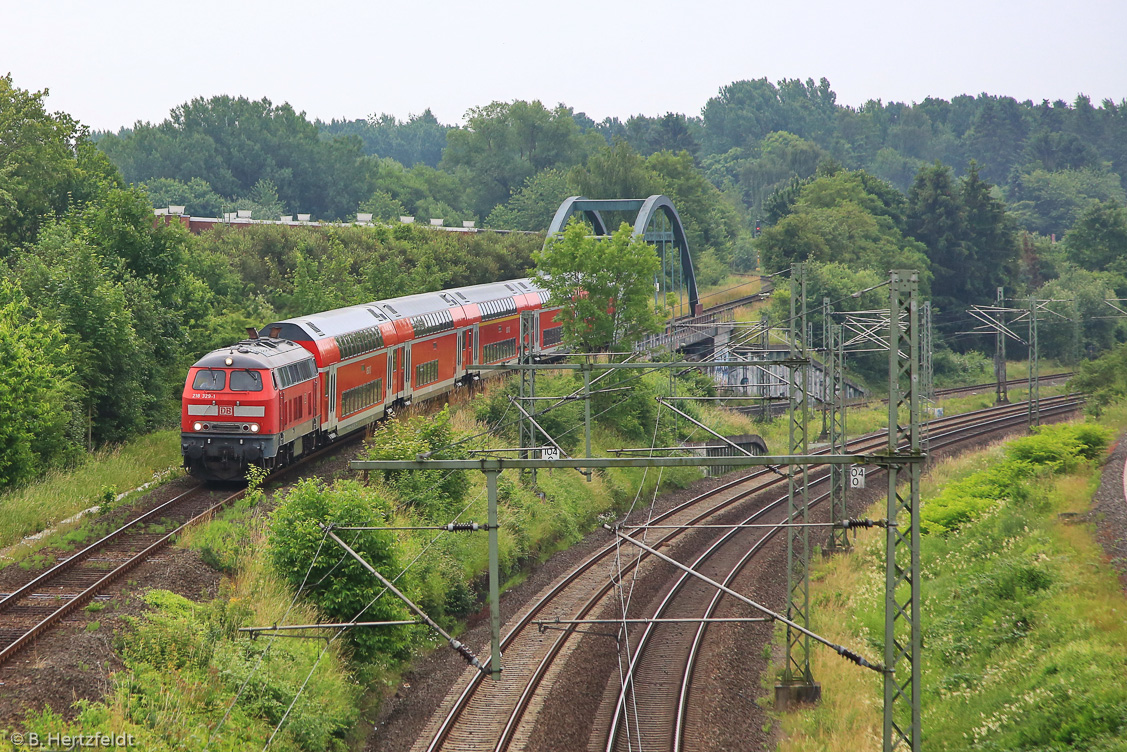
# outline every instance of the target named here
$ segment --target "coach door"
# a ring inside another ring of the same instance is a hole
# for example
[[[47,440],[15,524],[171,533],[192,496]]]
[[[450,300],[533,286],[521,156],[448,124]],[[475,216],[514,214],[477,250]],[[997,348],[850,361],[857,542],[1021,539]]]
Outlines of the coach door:
[[[404,370],[402,366],[401,360],[403,356],[403,346],[393,348],[388,354],[387,361],[387,369],[388,401],[389,403],[399,398],[403,390],[403,378]]]

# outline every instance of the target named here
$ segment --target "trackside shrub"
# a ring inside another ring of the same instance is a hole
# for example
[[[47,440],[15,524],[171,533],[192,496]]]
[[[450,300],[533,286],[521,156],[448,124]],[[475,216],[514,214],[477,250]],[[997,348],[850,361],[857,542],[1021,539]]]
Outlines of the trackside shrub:
[[[467,449],[464,445],[449,446],[459,438],[452,429],[450,409],[446,406],[436,414],[389,421],[375,433],[366,448],[367,459],[403,459],[414,460],[419,454],[428,453],[434,459],[455,459],[469,457]],[[465,471],[422,470],[380,472],[384,481],[400,500],[430,522],[445,523],[462,507],[469,487],[469,480]]]
[[[1019,504],[1028,497],[1027,481],[1040,473],[1055,474],[1074,471],[1082,462],[1097,459],[1107,446],[1112,433],[1101,426],[1089,424],[1057,424],[1041,427],[1032,435],[1013,440],[1007,445],[1004,460],[990,468],[972,474],[948,485],[937,495],[924,503],[921,509],[921,530],[926,534],[946,534],[978,518],[1005,499]]]
[[[410,618],[405,607],[391,594],[380,595],[383,589],[378,580],[336,543],[327,537],[320,524],[340,526],[387,526],[392,510],[391,505],[379,489],[344,480],[328,486],[318,479],[305,479],[288,492],[271,515],[267,551],[275,570],[293,590],[315,605],[332,621],[348,621],[361,617],[365,621],[400,620]],[[386,531],[342,531],[340,535],[366,562],[390,580],[400,573],[402,565],[394,533]],[[358,661],[371,661],[380,656],[403,658],[409,644],[402,626],[349,630],[348,637]]]
[[[306,640],[251,640],[237,630],[253,619],[252,610],[242,599],[221,597],[206,604],[195,603],[171,592],[153,589],[142,596],[148,608],[142,615],[129,618],[133,626],[115,638],[124,667],[112,676],[113,685],[105,701],[78,701],[72,718],[63,717],[49,708],[28,712],[19,726],[44,738],[49,734],[129,734],[135,748],[163,752],[240,752],[247,749],[261,749],[293,703],[287,721],[271,745],[280,752],[345,752],[347,736],[358,720],[358,687],[347,678],[336,655],[319,656],[321,645]],[[306,688],[294,704],[302,684]]]

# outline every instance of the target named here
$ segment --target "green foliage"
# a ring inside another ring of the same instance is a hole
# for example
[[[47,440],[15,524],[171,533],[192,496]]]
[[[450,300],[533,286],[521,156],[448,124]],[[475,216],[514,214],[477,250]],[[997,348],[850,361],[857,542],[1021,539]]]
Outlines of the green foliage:
[[[739,81],[723,87],[717,97],[711,98],[703,108],[704,141],[703,146],[708,153],[724,153],[735,147],[747,148],[773,132],[787,131],[800,137],[818,140],[832,130],[837,110],[835,103],[836,96],[825,78],[816,83],[811,78],[804,82],[797,79],[780,81],[776,87],[765,78],[752,81]]]
[[[631,116],[625,124],[624,137],[639,153],[645,156],[664,151],[676,153],[684,151],[696,156],[700,149],[698,138],[700,131],[699,123],[679,113],[668,112],[662,117],[649,117],[642,115]]]
[[[770,197],[796,180],[804,180],[813,176],[819,164],[830,155],[816,143],[783,131],[768,134],[751,149],[734,148],[728,152],[707,157],[702,163],[706,174],[717,186],[731,186],[737,189],[746,206],[755,217],[763,217]],[[768,218],[771,224],[780,219],[780,215]]]
[[[225,519],[218,519],[205,526],[200,530],[193,533],[190,548],[199,551],[203,562],[210,567],[226,574],[233,574],[237,571],[241,559],[247,555],[250,536],[246,526],[236,521]]]
[[[370,621],[407,619],[408,612],[401,602],[389,594],[377,598],[383,589],[379,582],[358,562],[327,537],[320,525],[349,526],[376,526],[387,524],[392,512],[389,500],[377,490],[342,480],[328,487],[316,479],[306,479],[294,486],[279,503],[270,518],[269,555],[276,572],[296,592],[300,592],[332,621],[349,621],[361,617]],[[401,561],[393,533],[381,531],[346,532],[343,538],[367,563],[390,579],[398,576],[405,562]],[[403,657],[407,642],[404,629],[397,627],[372,630],[351,630],[347,635],[358,661],[371,661],[380,656]]]
[[[375,433],[366,446],[367,459],[413,459],[422,454],[438,459],[452,459],[469,457],[465,445],[450,446],[461,438],[452,430],[450,410],[447,406],[434,415],[387,421]],[[469,483],[465,471],[411,470],[407,471],[383,471],[383,479],[404,503],[412,508],[420,517],[433,523],[444,524],[452,520],[464,505]]]
[[[0,279],[0,488],[30,480],[45,469],[77,458],[76,442],[81,440],[81,424],[77,409],[76,386],[67,346],[58,325],[45,320],[34,311],[26,297],[9,281]]]
[[[218,228],[196,238],[192,263],[207,266],[199,272],[209,288],[222,292],[231,318],[258,311],[271,312],[255,322],[258,326],[275,316],[286,317],[326,309],[334,305],[348,305],[408,294],[524,276],[532,265],[531,254],[543,242],[539,237],[524,235],[442,233],[411,225],[369,228],[355,227],[304,228],[258,225],[244,229]],[[229,329],[235,331],[239,322],[233,319]]]
[[[986,383],[993,378],[993,362],[980,352],[972,351],[960,353],[944,348],[933,352],[933,370],[937,386],[956,386]]]
[[[176,310],[163,306],[153,281],[140,279],[126,268],[122,257],[108,254],[100,245],[111,241],[79,229],[78,233],[60,222],[45,228],[35,247],[12,258],[13,272],[24,292],[66,336],[77,380],[84,391],[85,405],[92,413],[94,441],[119,441],[178,413],[170,399],[182,382],[185,356],[178,347],[184,340]],[[122,244],[114,247],[118,253],[145,252],[147,244],[131,244],[127,232],[112,233]],[[139,262],[156,274],[157,259]],[[172,283],[162,290],[172,292],[178,287]]]
[[[668,195],[676,207],[684,227],[689,248],[695,259],[711,250],[722,264],[730,265],[738,249],[748,243],[746,224],[741,211],[729,197],[709,182],[687,150],[677,153],[663,150],[643,159],[626,141],[619,141],[611,146],[599,148],[584,164],[576,166],[567,175],[573,193],[592,198],[643,198],[656,194]],[[609,227],[620,221],[633,221],[634,216],[621,213],[608,212],[604,218]]]
[[[471,210],[467,175],[460,171],[452,173],[430,167],[424,164],[416,164],[409,169],[391,159],[380,159],[377,165],[376,185],[377,189],[368,202],[381,202],[378,193],[386,193],[394,204],[385,204],[381,212],[390,220],[398,221],[398,216],[408,215],[423,218],[443,218],[449,221],[473,218],[476,214]],[[398,205],[403,207],[398,215],[390,215],[390,209]],[[381,203],[372,203],[373,214],[379,209]]]
[[[392,159],[410,168],[418,163],[437,168],[446,144],[446,135],[451,126],[440,124],[429,107],[420,114],[411,116],[404,122],[389,114],[373,115],[365,120],[344,121],[335,119],[328,123],[316,122],[323,137],[357,136],[361,139],[365,154]]]
[[[140,187],[147,195],[154,208],[163,208],[171,206],[184,206],[186,215],[209,217],[221,217],[224,210],[225,200],[212,190],[211,186],[203,179],[195,177],[185,181],[178,180],[174,178],[155,178],[145,181]]]
[[[1061,526],[1056,513],[1085,509],[1095,470],[1071,478],[1024,481],[1028,496],[1022,503],[1005,504],[949,535],[924,537],[922,618],[924,626],[923,706],[930,709],[926,745],[934,750],[1007,750],[1120,749],[1127,724],[1127,691],[1118,679],[1127,669],[1122,593],[1113,573],[1100,563],[1104,555],[1084,527]],[[883,630],[883,599],[867,598],[864,620],[871,635]]]
[[[566,174],[562,170],[546,169],[527,179],[523,187],[519,188],[506,203],[497,206],[489,214],[484,225],[489,228],[532,231],[546,231],[556,211],[562,203],[571,193]]]
[[[358,212],[371,213],[376,220],[393,223],[398,222],[401,216],[409,216],[404,205],[385,190],[380,189],[375,191],[369,199],[360,205]]]
[[[663,187],[661,179],[642,157],[626,141],[618,141],[612,145],[599,148],[584,164],[578,165],[569,172],[568,180],[575,192],[590,198],[639,198],[661,193]]]
[[[512,378],[501,387],[494,387],[489,394],[474,401],[475,417],[478,423],[488,426],[512,446],[519,440],[517,424],[519,413],[509,400],[519,395],[519,381]],[[572,453],[584,435],[575,428],[582,423],[583,410],[581,400],[571,400],[557,407],[552,402],[544,401],[536,407],[536,420],[559,444],[564,451]],[[565,397],[582,389],[582,380],[572,374],[552,375],[540,373],[537,377],[537,396]]]
[[[157,178],[172,178],[186,183],[196,177],[206,182],[216,193],[227,198],[248,197],[260,180],[271,181],[288,213],[309,212],[324,218],[343,218],[355,212],[356,206],[375,189],[373,164],[363,153],[360,139],[345,137],[322,139],[316,126],[287,104],[276,106],[266,99],[252,101],[244,97],[217,96],[209,99],[196,98],[173,109],[168,119],[158,124],[140,123],[132,129],[104,136],[97,145],[113,160],[128,181],[140,183]]]
[[[869,310],[887,306],[887,295],[884,288],[870,289],[886,280],[888,276],[869,269],[853,267],[842,263],[807,262],[806,269],[808,309],[808,321],[820,335],[823,320],[821,305],[822,299],[828,297],[837,312]],[[877,379],[887,372],[887,357],[873,353],[859,353],[850,356],[850,367],[856,375]],[[789,283],[784,279],[776,287],[770,299],[768,311],[770,322],[788,322],[790,315],[790,294]],[[869,290],[855,298],[851,294],[861,290]]]
[[[447,147],[443,155],[443,165],[451,169],[463,169],[468,172],[473,194],[473,208],[478,215],[487,215],[492,208],[505,202],[536,173],[547,168],[566,168],[583,161],[592,149],[603,141],[595,134],[582,134],[569,109],[561,105],[549,110],[539,101],[516,100],[510,103],[496,101],[486,106],[471,108],[466,115],[466,125],[447,132]]]
[[[279,198],[277,187],[271,179],[261,178],[254,185],[245,196],[231,200],[225,203],[225,211],[232,212],[243,210],[250,211],[253,219],[262,220],[279,220],[286,208]]]
[[[1054,171],[1036,169],[1019,175],[1011,186],[1008,197],[1018,221],[1025,229],[1045,235],[1063,236],[1085,212],[1099,202],[1113,202],[1122,204],[1126,198],[1120,175],[1100,169],[1085,168]]]
[[[9,73],[0,77],[0,259],[21,244],[33,241],[42,223],[63,214],[72,203],[89,200],[107,187],[120,184],[120,177],[89,142],[86,128],[64,113],[48,113],[43,105],[49,91],[31,92],[16,87]]]
[[[886,274],[891,268],[920,269],[925,290],[929,279],[929,264],[922,245],[903,234],[897,225],[900,206],[886,204],[887,188],[863,173],[838,170],[801,186],[789,213],[773,227],[764,228],[757,244],[765,269],[777,270],[790,263],[809,260],[824,263],[833,262]]]
[[[1082,362],[1076,374],[1070,382],[1071,388],[1084,392],[1087,396],[1086,410],[1098,417],[1109,406],[1127,397],[1127,344],[1119,344],[1095,360]]]
[[[1058,424],[1041,427],[1032,435],[1008,442],[1005,460],[947,485],[934,497],[927,500],[921,507],[921,530],[928,535],[950,533],[976,520],[997,507],[999,502],[1005,500],[1019,504],[1028,500],[1031,493],[1027,482],[1035,476],[1074,472],[1081,462],[1095,460],[1101,455],[1111,438],[1111,433],[1102,427],[1088,424]]]
[[[72,721],[56,716],[49,710],[27,715],[25,729],[41,733],[131,733],[139,747],[156,750],[235,750],[261,747],[279,724],[311,671],[311,676],[301,698],[293,706],[283,730],[274,741],[278,749],[344,752],[345,738],[357,719],[358,691],[328,656],[313,669],[322,646],[299,640],[253,641],[236,632],[250,617],[250,610],[234,599],[220,598],[208,604],[196,604],[168,591],[150,590],[143,596],[148,609],[140,618],[132,618],[132,628],[118,635],[116,647],[126,667],[114,675],[113,686],[105,702],[79,701]],[[228,718],[222,718],[241,690]],[[225,719],[219,733],[211,733]]]
[[[746,225],[740,213],[727,197],[711,184],[697,166],[688,151],[677,152],[663,151],[652,155],[646,161],[647,166],[661,178],[664,193],[671,198],[683,223],[688,244],[696,258],[710,251],[726,266],[732,262],[736,247],[747,233]]]
[[[1078,424],[1054,424],[1039,427],[1034,435],[1013,440],[1007,444],[1007,457],[1015,461],[1047,466],[1055,472],[1070,472],[1076,469],[1076,463],[1082,460],[1092,461],[1099,458],[1107,447],[1112,437],[1111,431],[1103,426],[1082,423]]]
[[[1092,357],[1107,350],[1122,338],[1127,329],[1122,320],[1109,315],[1112,311],[1104,301],[1116,297],[1115,286],[1124,284],[1123,278],[1104,272],[1092,272],[1062,263],[1059,277],[1045,284],[1036,294],[1040,299],[1062,301],[1047,304],[1056,315],[1048,314],[1038,318],[1038,333],[1041,356],[1056,358],[1066,363],[1077,363],[1084,357]]]
[[[997,286],[1003,286],[1015,270],[1018,248],[1013,228],[1002,203],[991,195],[991,186],[980,179],[977,165],[972,162],[965,177],[956,182],[949,168],[937,162],[920,170],[910,190],[907,220],[908,232],[926,247],[934,279],[932,290],[936,302],[945,310],[953,310],[992,298]]]
[[[650,245],[640,238],[633,236],[631,227],[624,223],[608,239],[590,237],[584,225],[573,220],[561,235],[552,238],[536,257],[539,282],[550,292],[552,300],[563,307],[558,317],[563,321],[564,339],[574,351],[589,352],[629,346],[643,336],[660,330],[663,318],[652,306],[652,282],[660,267],[660,260]]]
[[[1092,271],[1109,271],[1127,278],[1127,207],[1115,202],[1100,202],[1092,205],[1079,219],[1065,237],[1065,245],[1068,258],[1079,267]],[[1127,293],[1127,284],[1120,284],[1120,292]]]

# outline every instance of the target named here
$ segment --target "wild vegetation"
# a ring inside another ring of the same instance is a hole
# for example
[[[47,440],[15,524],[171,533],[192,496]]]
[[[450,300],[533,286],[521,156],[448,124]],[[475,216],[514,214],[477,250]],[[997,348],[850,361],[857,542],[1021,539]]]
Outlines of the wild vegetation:
[[[219,598],[199,605],[160,590],[147,593],[145,613],[114,639],[124,664],[104,702],[82,702],[71,720],[34,709],[23,725],[28,732],[40,729],[134,733],[147,750],[257,749],[280,727],[272,748],[307,751],[346,748],[357,731],[362,709],[379,698],[413,654],[444,647],[422,626],[348,630],[330,642],[246,637],[236,631],[241,626],[403,618],[408,614],[363,568],[325,536],[318,524],[412,527],[486,519],[484,481],[479,473],[410,471],[328,482],[310,479],[268,495],[256,488],[217,520],[187,533],[181,542],[230,577]],[[530,565],[573,543],[599,523],[601,515],[620,512],[639,495],[646,499],[659,488],[684,485],[699,477],[699,470],[689,468],[657,474],[636,469],[595,474],[591,482],[573,470],[540,471],[536,484],[507,471],[499,480],[501,569],[504,579],[518,580]],[[344,539],[446,628],[456,633],[485,604],[487,553],[485,535],[428,530],[340,531]],[[497,382],[463,406],[400,418],[378,430],[362,454],[371,458],[412,457],[425,450],[440,456],[464,456],[468,449],[513,445],[516,429],[509,400],[515,385]],[[658,415],[655,396],[669,393],[669,376],[653,374],[631,380],[632,391],[599,394],[594,404],[594,451],[642,442],[666,442],[695,437],[696,427]],[[582,439],[582,409],[568,403],[543,416],[543,424],[572,452]],[[687,410],[730,434],[752,431],[748,419],[689,403]],[[572,374],[546,374],[538,381],[539,394],[561,396],[575,391],[582,382]],[[708,394],[708,384],[693,372],[677,378],[678,395]]]
[[[1029,295],[1056,300],[1040,328],[1041,355],[1077,363],[1125,339],[1124,321],[1104,301],[1127,296],[1127,211],[1121,177],[1127,168],[1122,147],[1127,108],[1113,102],[1033,103],[986,95],[904,104],[872,101],[859,108],[839,107],[828,81],[739,81],[724,87],[694,117],[673,113],[596,122],[566,106],[546,107],[538,101],[496,102],[469,110],[464,126],[441,125],[429,112],[401,121],[383,114],[364,121],[312,122],[288,105],[228,96],[187,101],[161,123],[137,123],[116,133],[90,133],[74,116],[46,111],[43,92],[26,92],[9,75],[0,79],[0,421],[0,487],[79,460],[83,451],[172,423],[184,367],[200,354],[269,319],[392,295],[526,274],[541,236],[452,235],[398,225],[399,215],[475,220],[492,228],[543,231],[563,197],[579,194],[608,198],[668,194],[683,218],[701,287],[758,267],[771,272],[805,259],[841,309],[855,304],[848,295],[894,266],[916,268],[935,305],[938,348],[965,352],[991,343],[967,335],[966,305],[990,303],[999,285],[1018,308]],[[194,238],[175,225],[153,222],[151,207],[173,204],[203,216],[250,208],[259,219],[306,211],[322,219],[349,219],[361,210],[393,224],[379,227],[219,229]]]
[[[925,649],[923,669],[924,745],[929,749],[1045,750],[1050,749],[1119,749],[1127,726],[1127,693],[1118,678],[1127,668],[1122,612],[1127,602],[1084,518],[1112,430],[1092,424],[1061,424],[966,458],[942,463],[925,478],[922,509],[922,595]],[[824,700],[818,708],[782,716],[783,750],[842,750],[879,745],[881,730],[880,682],[833,656],[817,652],[814,673],[823,684]],[[813,577],[814,629],[851,644],[865,645],[878,657],[883,650],[883,536],[863,533],[855,542],[855,552],[819,564]],[[1122,410],[1115,423],[1122,428]]]

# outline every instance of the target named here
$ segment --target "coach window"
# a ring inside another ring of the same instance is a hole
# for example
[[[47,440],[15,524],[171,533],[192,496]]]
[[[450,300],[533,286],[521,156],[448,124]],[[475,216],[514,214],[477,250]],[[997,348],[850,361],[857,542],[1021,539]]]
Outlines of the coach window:
[[[201,369],[196,374],[193,383],[193,389],[209,391],[219,391],[224,389],[226,381],[226,372],[221,370]]]
[[[233,391],[240,391],[253,392],[262,391],[263,387],[261,376],[259,372],[250,370],[231,371],[230,388]]]

